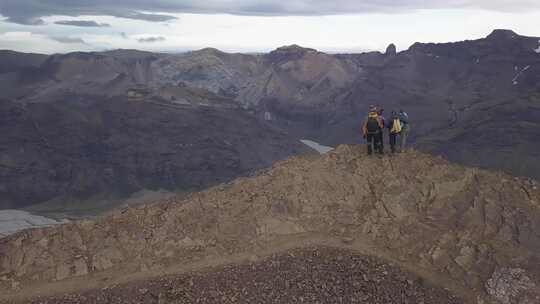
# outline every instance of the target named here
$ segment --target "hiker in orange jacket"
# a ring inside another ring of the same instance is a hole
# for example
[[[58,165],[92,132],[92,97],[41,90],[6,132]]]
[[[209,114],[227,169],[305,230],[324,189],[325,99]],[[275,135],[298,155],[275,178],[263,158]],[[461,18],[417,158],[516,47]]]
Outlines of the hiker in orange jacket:
[[[383,147],[381,143],[382,136],[381,136],[384,126],[383,122],[378,113],[376,107],[370,107],[367,120],[364,123],[362,129],[364,138],[367,142],[367,147],[368,155],[372,154],[374,150],[380,154],[383,154]]]

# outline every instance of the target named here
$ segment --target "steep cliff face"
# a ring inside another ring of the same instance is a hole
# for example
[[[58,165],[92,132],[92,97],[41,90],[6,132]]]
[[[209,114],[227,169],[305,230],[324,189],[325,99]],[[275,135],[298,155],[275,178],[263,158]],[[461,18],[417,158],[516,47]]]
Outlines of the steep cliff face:
[[[0,240],[0,273],[5,294],[16,295],[40,286],[39,290],[51,282],[83,278],[89,288],[101,288],[100,278],[120,278],[133,273],[155,273],[200,267],[219,260],[226,263],[298,247],[320,245],[347,248],[381,257],[415,273],[433,284],[447,288],[466,299],[488,303],[536,303],[540,297],[540,271],[538,267],[540,247],[540,189],[536,181],[451,164],[443,159],[415,152],[407,152],[394,157],[379,158],[366,156],[361,146],[340,146],[337,150],[322,156],[297,157],[278,163],[270,170],[251,178],[245,178],[195,194],[184,200],[171,200],[148,206],[123,210],[97,220],[78,222],[60,226],[23,232]]]

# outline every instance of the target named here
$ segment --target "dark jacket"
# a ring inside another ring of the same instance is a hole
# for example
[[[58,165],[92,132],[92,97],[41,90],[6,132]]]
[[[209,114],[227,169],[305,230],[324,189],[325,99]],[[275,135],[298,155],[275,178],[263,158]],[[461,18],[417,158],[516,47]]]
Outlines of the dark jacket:
[[[368,130],[367,125],[370,118],[375,119],[377,120],[379,127],[379,133],[384,128],[384,124],[379,115],[375,112],[371,112],[368,114],[368,118],[364,123],[362,127],[362,131],[364,136],[367,136],[368,132]]]

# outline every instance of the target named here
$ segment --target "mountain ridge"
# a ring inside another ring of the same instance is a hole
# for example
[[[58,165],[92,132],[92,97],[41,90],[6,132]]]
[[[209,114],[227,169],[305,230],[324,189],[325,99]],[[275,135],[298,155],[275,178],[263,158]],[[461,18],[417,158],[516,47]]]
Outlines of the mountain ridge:
[[[213,109],[233,108],[219,124],[240,117],[248,119],[253,128],[272,128],[291,144],[306,138],[326,146],[362,142],[359,126],[371,104],[384,106],[387,116],[392,110],[405,109],[411,117],[411,140],[419,149],[444,156],[463,164],[505,170],[513,174],[539,178],[540,167],[537,161],[540,149],[540,55],[534,50],[539,47],[538,38],[519,36],[510,39],[514,32],[494,31],[489,38],[441,44],[419,44],[398,53],[389,48],[389,53],[327,54],[297,46],[287,47],[273,54],[231,54],[212,49],[179,54],[150,53],[127,50],[98,53],[80,53],[50,56],[40,65],[0,74],[0,99],[11,106],[3,107],[0,115],[7,118],[0,125],[1,133],[18,135],[5,144],[4,153],[0,164],[13,166],[13,159],[18,160],[16,167],[30,168],[33,158],[23,159],[18,151],[26,144],[25,138],[35,138],[34,129],[15,117],[25,107],[51,107],[57,109],[54,118],[49,111],[35,113],[35,120],[47,122],[65,116],[76,125],[89,129],[80,130],[80,134],[94,134],[84,113],[67,111],[74,104],[91,108],[88,104],[108,104],[128,117],[140,115],[142,123],[156,119],[157,107],[175,107],[177,112],[183,112],[178,107],[190,107],[189,112],[204,122],[202,108]],[[20,194],[20,186],[30,193],[41,191],[38,183],[30,183],[25,177],[6,172],[10,176],[6,197]],[[79,147],[95,147],[94,136],[78,136]],[[165,132],[167,142],[188,141],[188,135]],[[148,108],[149,114],[133,113],[133,103]],[[41,155],[52,155],[45,144],[37,148]],[[286,149],[275,153],[288,157],[293,149]],[[97,150],[101,158],[109,158],[108,150]],[[78,187],[87,187],[75,177],[71,182]],[[67,149],[71,155],[81,152],[70,145]],[[229,146],[217,143],[215,148],[228,151]],[[129,150],[123,159],[137,158]],[[235,170],[219,173],[235,177]],[[44,183],[55,183],[52,176],[44,179]],[[173,153],[174,149],[161,149],[160,153]],[[163,182],[156,187],[166,188],[171,186]],[[127,145],[138,146],[133,138]],[[284,145],[277,145],[272,150],[284,149]],[[93,114],[99,117],[109,115],[101,112]],[[197,128],[201,138],[204,128]],[[177,182],[178,189],[186,186]],[[152,170],[162,170],[155,165]]]
[[[94,221],[82,221],[55,227],[22,232],[0,240],[0,288],[13,297],[20,296],[31,289],[42,290],[54,286],[66,288],[79,277],[90,288],[103,288],[104,276],[109,281],[134,273],[162,274],[217,261],[234,262],[256,259],[267,250],[271,252],[314,245],[346,248],[383,257],[389,261],[421,275],[433,284],[447,288],[472,303],[478,299],[491,303],[522,300],[535,301],[540,299],[540,270],[535,266],[539,260],[540,237],[535,233],[540,227],[540,189],[537,181],[451,164],[441,158],[411,151],[392,157],[367,157],[362,146],[344,146],[322,156],[294,157],[281,162],[251,178],[244,178],[197,193],[181,200],[174,199],[151,205],[120,210]]]

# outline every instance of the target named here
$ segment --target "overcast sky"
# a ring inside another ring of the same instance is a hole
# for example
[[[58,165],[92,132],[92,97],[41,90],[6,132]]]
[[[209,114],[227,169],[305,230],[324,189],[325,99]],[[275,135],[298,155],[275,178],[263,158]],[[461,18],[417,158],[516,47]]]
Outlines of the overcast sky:
[[[255,52],[268,51],[284,45],[298,44],[328,52],[357,52],[375,50],[384,50],[389,43],[395,43],[401,51],[415,42],[443,42],[482,38],[496,28],[507,28],[527,36],[540,36],[540,0],[287,0],[209,0],[19,0],[0,0],[0,48],[27,52],[48,53],[103,50],[121,48],[130,48],[155,51],[177,52],[208,47],[213,47],[232,52]]]

